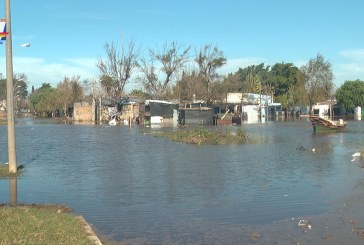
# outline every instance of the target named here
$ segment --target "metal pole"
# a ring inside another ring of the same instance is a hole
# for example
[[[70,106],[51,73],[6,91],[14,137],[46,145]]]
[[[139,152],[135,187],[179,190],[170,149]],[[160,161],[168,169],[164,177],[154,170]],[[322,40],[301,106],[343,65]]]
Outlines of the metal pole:
[[[11,21],[10,4],[10,0],[5,0],[5,9],[6,27],[6,31],[9,33],[6,37],[6,66],[7,88],[7,116],[8,126],[7,124],[8,130],[8,153],[9,173],[16,173],[17,171],[16,155],[15,142],[15,133],[14,110],[13,77],[12,42]]]

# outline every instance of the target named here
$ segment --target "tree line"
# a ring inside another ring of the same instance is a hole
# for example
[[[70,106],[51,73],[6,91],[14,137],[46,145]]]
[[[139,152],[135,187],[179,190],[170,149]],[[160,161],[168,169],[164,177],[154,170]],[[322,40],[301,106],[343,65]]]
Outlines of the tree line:
[[[80,76],[66,77],[53,88],[49,83],[43,83],[40,88],[27,92],[26,76],[22,74],[22,79],[14,79],[14,83],[21,85],[22,101],[27,101],[21,106],[26,107],[43,116],[56,115],[67,115],[67,109],[72,107],[74,103],[85,101],[90,102],[94,99],[103,98],[113,98],[117,100],[127,95],[141,96],[147,99],[153,99],[176,100],[187,103],[195,99],[204,101],[211,105],[225,100],[227,93],[259,93],[273,96],[275,102],[281,103],[283,108],[288,109],[298,106],[311,106],[318,102],[330,100],[336,98],[339,105],[349,110],[362,105],[364,101],[364,82],[359,80],[346,82],[336,91],[333,82],[334,77],[331,63],[319,53],[300,68],[291,63],[277,63],[271,66],[263,63],[240,68],[235,72],[225,75],[219,74],[219,69],[226,65],[227,60],[222,50],[215,46],[207,44],[192,51],[191,47],[180,45],[175,41],[153,49],[148,49],[145,56],[141,56],[141,49],[136,47],[136,43],[132,40],[124,43],[119,47],[113,43],[106,43],[104,47],[106,54],[105,58],[99,58],[96,64],[99,74],[97,78],[89,80],[81,80]],[[0,80],[0,100],[6,99],[6,80]],[[133,81],[139,87],[126,94],[126,86]]]

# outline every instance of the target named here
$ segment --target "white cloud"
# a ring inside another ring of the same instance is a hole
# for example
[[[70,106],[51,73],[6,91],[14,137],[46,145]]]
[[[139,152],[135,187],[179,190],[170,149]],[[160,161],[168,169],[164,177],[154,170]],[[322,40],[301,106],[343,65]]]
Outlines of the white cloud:
[[[342,62],[333,67],[334,69],[335,76],[336,80],[338,83],[342,83],[348,80],[355,80],[357,79],[364,80],[364,49],[351,49],[349,50],[344,50],[339,52],[339,54],[343,60]]]
[[[14,74],[23,73],[27,75],[28,79],[28,85],[31,86],[40,87],[44,83],[49,83],[55,85],[62,81],[65,76],[71,77],[75,75],[81,75],[81,80],[94,78],[97,76],[96,59],[79,58],[81,59],[65,59],[63,63],[49,63],[44,59],[40,58],[20,57],[13,57],[13,66]],[[0,66],[4,68],[4,69],[0,71],[3,75],[5,77],[5,58],[0,58]]]
[[[344,50],[340,52],[340,55],[345,58],[353,60],[362,60],[360,61],[364,62],[364,49],[353,49],[349,50]]]

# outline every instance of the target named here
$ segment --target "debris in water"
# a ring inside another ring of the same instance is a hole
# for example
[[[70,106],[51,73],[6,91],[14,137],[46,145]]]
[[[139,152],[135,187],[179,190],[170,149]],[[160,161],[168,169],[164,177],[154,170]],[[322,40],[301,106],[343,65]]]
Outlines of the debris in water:
[[[308,224],[308,220],[300,220],[299,219],[298,226],[307,226]]]

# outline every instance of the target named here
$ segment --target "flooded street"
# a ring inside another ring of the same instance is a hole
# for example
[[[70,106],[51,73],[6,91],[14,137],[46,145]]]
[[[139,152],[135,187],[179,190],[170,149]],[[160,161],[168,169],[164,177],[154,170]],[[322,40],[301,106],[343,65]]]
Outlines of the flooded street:
[[[364,123],[360,121],[350,121],[345,131],[336,133],[314,134],[310,122],[306,120],[241,125],[255,142],[242,145],[219,146],[189,145],[151,136],[149,130],[167,130],[163,129],[146,129],[137,126],[130,128],[123,126],[106,127],[101,125],[64,125],[42,120],[21,119],[16,126],[17,162],[26,166],[17,181],[17,203],[65,204],[73,208],[75,214],[83,215],[102,238],[113,240],[121,244],[297,244],[341,244],[345,242],[351,244],[363,244],[364,240],[359,228],[364,226],[364,216],[361,206],[364,200],[364,172],[359,159],[352,161],[351,154],[364,150]],[[0,126],[0,162],[7,162],[7,147],[6,126]],[[10,203],[9,179],[0,179],[0,203]],[[300,219],[307,219],[313,228],[297,226]],[[238,128],[230,125],[231,131]]]

